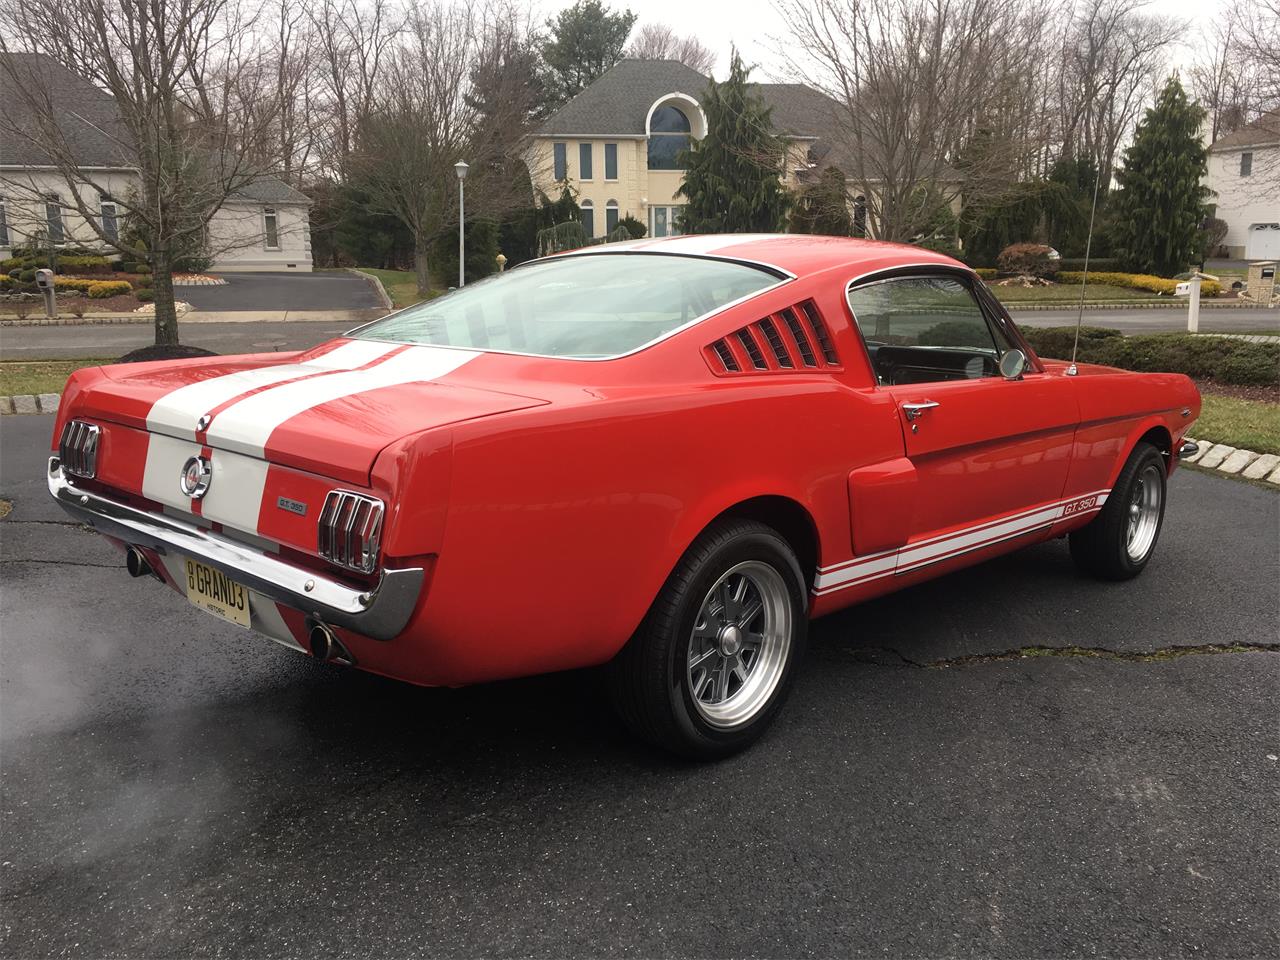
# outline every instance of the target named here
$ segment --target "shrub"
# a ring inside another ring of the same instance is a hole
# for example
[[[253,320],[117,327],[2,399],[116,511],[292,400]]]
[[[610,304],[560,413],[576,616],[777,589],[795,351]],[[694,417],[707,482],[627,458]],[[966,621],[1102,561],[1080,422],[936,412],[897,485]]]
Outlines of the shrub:
[[[32,268],[28,268],[18,271],[18,278],[20,281],[29,283],[35,280],[36,269]]]
[[[58,272],[92,274],[111,272],[111,266],[106,257],[97,255],[77,255],[59,254],[56,258],[56,268]]]
[[[1185,334],[1159,334],[1124,337],[1116,330],[1082,327],[1077,360],[1145,372],[1175,372],[1198,378],[1212,379],[1223,384],[1280,386],[1280,343],[1253,343],[1226,337]],[[1023,329],[1023,334],[1039,356],[1070,360],[1075,331],[1073,327]]]
[[[984,268],[975,268],[975,273],[984,280],[994,280],[998,275],[998,271],[994,268]]]
[[[86,279],[59,277],[54,277],[54,286],[55,290],[76,290],[81,292],[85,292],[98,281]]]
[[[135,297],[142,303],[153,302],[155,294],[153,289],[142,288],[135,291]]]
[[[91,284],[87,291],[89,297],[95,299],[103,299],[124,294],[129,294],[133,289],[127,281],[99,281]]]
[[[136,279],[131,278],[129,281],[135,289],[148,289],[152,287],[154,282],[153,278],[149,275],[138,275]]]
[[[1098,271],[1113,271],[1117,269],[1119,263],[1115,258],[1107,257],[1091,257],[1088,263],[1089,272],[1091,277]],[[1058,268],[1060,273],[1066,271],[1083,271],[1085,267],[1085,261],[1083,257],[1064,258],[1058,260]]]
[[[621,218],[618,222],[618,226],[626,228],[632,239],[641,239],[645,237],[647,233],[647,226],[631,214]]]
[[[27,259],[23,257],[11,257],[0,261],[0,274],[8,274],[22,269],[27,266]]]
[[[1150,275],[1113,272],[1095,272],[1091,269],[1087,277],[1090,282],[1150,291],[1158,294],[1173,295],[1179,281]],[[1201,296],[1218,296],[1222,289],[1220,282],[1207,280],[1201,283]],[[1062,283],[1080,283],[1085,276],[1082,272],[1066,271],[1059,274],[1057,280]]]
[[[0,274],[0,292],[8,292],[16,287],[16,281],[6,275]]]
[[[1028,275],[1036,277],[1050,277],[1058,271],[1057,261],[1052,257],[1050,248],[1046,244],[1018,243],[1007,247],[997,256],[997,267],[1001,275]]]

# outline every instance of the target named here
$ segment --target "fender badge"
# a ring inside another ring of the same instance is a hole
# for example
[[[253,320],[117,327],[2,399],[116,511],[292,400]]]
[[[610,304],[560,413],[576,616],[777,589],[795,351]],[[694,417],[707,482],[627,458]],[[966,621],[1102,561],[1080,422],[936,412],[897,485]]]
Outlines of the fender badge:
[[[294,513],[300,516],[305,516],[307,511],[307,505],[302,502],[285,497],[279,496],[277,499],[277,507],[284,510]]]
[[[180,487],[183,494],[193,499],[202,499],[208,490],[212,479],[212,465],[210,461],[202,456],[192,456],[185,463],[180,476]]]

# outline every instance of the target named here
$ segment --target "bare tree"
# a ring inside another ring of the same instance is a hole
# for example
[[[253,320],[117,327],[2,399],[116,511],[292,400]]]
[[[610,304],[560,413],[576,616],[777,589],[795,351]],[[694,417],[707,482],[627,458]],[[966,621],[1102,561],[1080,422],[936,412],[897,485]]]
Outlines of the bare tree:
[[[496,216],[517,205],[527,204],[532,197],[521,195],[520,180],[511,176],[512,163],[521,153],[530,118],[530,103],[525,95],[481,96],[476,80],[483,77],[486,91],[511,89],[491,76],[503,62],[515,63],[509,55],[528,46],[517,39],[510,11],[487,13],[459,5],[436,4],[413,7],[401,34],[385,54],[386,75],[372,98],[369,112],[356,129],[351,171],[371,197],[374,206],[399,218],[414,237],[416,278],[420,293],[427,293],[430,284],[429,253],[432,242],[458,224],[456,161],[468,161],[468,214]]]
[[[1232,19],[1238,39],[1238,54],[1256,73],[1257,81],[1255,108],[1258,116],[1251,122],[1259,131],[1258,146],[1270,145],[1270,149],[1255,150],[1254,173],[1261,190],[1267,191],[1267,196],[1280,199],[1280,82],[1280,0],[1241,0],[1232,11]]]
[[[1235,17],[1230,17],[1224,21],[1214,21],[1189,73],[1191,88],[1196,98],[1209,114],[1209,143],[1232,132],[1249,121],[1258,103],[1261,81],[1254,61],[1245,55],[1237,31]]]
[[[1102,175],[1105,189],[1120,148],[1155,93],[1157,84],[1164,74],[1169,47],[1185,32],[1186,23],[1161,14],[1145,14],[1150,0],[1083,0],[1076,10],[1064,40],[1058,76],[1059,129],[1063,156],[1087,158]]]
[[[253,44],[254,16],[230,0],[1,0],[0,17],[7,27],[0,37],[0,77],[7,91],[0,117],[0,135],[26,147],[66,190],[73,207],[104,243],[133,259],[150,261],[154,277],[156,343],[177,344],[178,336],[172,281],[173,260],[202,245],[210,219],[226,200],[264,175],[263,158],[273,154],[278,112],[267,70]],[[83,163],[85,138],[92,138],[133,175],[127,190],[110,181],[101,169]],[[62,67],[90,83],[80,104],[64,102],[58,97]],[[6,177],[5,191],[26,190],[37,200],[47,182],[29,173]],[[130,229],[111,230],[100,215],[101,197],[109,197],[122,209]]]
[[[784,0],[783,11],[790,33],[791,62],[809,64],[799,69],[800,78],[828,92],[835,102],[828,137],[850,181],[851,193],[865,197],[870,233],[880,239],[909,240],[933,228],[941,207],[953,204],[962,191],[990,194],[1008,188],[1041,152],[1044,133],[1036,97],[1026,91],[1040,82],[1038,48],[1043,39],[1043,17],[1026,1],[978,0]]]
[[[676,60],[704,75],[709,75],[716,62],[716,55],[694,36],[681,37],[668,25],[661,23],[649,23],[640,27],[626,52],[627,57],[645,60]]]

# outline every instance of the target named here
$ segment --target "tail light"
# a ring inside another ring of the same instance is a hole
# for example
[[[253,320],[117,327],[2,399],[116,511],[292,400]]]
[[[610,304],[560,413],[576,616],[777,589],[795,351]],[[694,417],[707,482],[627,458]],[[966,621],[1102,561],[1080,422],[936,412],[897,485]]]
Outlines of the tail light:
[[[96,462],[100,430],[99,426],[80,420],[73,420],[66,422],[59,443],[59,459],[65,473],[90,480],[96,476]]]
[[[384,505],[380,500],[344,490],[333,490],[328,493],[319,521],[318,546],[320,555],[330,562],[364,573],[372,573],[377,565],[384,509]]]

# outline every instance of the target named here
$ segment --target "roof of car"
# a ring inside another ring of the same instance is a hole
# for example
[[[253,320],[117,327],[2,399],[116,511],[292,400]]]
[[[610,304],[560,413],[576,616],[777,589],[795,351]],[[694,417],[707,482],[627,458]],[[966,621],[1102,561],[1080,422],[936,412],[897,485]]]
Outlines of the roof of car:
[[[693,235],[645,239],[597,245],[573,251],[568,255],[594,255],[614,253],[638,253],[714,257],[763,265],[797,276],[801,276],[840,266],[860,267],[870,270],[919,265],[964,266],[950,257],[916,246],[853,238],[800,234],[721,234],[717,235]]]

